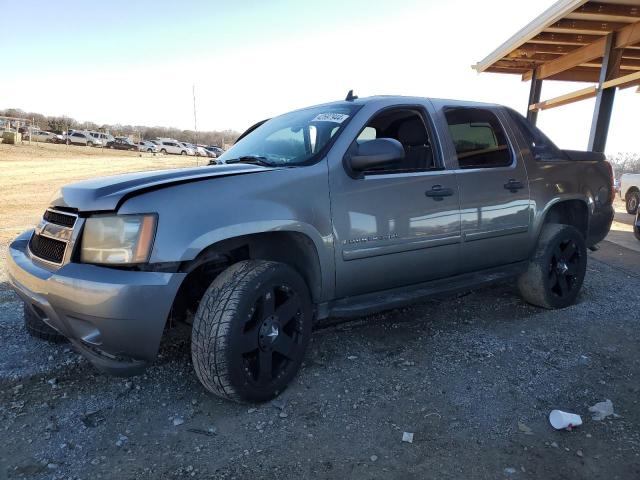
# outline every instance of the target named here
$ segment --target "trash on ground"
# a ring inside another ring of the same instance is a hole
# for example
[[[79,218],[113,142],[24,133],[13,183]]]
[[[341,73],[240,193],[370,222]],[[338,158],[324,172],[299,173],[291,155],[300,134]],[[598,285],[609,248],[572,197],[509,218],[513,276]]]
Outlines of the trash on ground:
[[[582,420],[580,415],[575,414],[558,410],[552,410],[549,416],[549,421],[553,428],[558,430],[565,429],[570,429],[577,426],[582,425]]]
[[[184,419],[180,418],[181,417],[177,417],[173,419],[173,425],[176,426],[182,425],[184,423]]]
[[[617,416],[614,412],[612,401],[608,399],[603,402],[599,402],[589,408],[589,411],[593,413],[592,419],[596,421],[600,421],[604,419],[609,416]]]
[[[405,442],[409,443],[413,443],[413,441],[414,433],[408,432],[403,432],[402,441]]]
[[[520,420],[518,423],[518,427],[519,431],[527,435],[532,435],[533,433],[530,427],[529,427],[522,422]]]

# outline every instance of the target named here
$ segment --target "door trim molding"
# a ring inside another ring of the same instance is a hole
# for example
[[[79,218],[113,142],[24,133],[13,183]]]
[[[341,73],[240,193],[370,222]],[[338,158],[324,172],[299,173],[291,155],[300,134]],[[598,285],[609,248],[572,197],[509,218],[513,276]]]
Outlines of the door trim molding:
[[[504,236],[517,234],[522,233],[526,233],[529,229],[529,225],[525,225],[521,226],[518,226],[495,230],[477,232],[467,233],[463,233],[462,237],[464,242],[471,242],[491,238]]]
[[[460,243],[462,238],[461,235],[456,234],[437,238],[431,238],[416,240],[412,239],[394,243],[389,245],[379,245],[370,247],[362,248],[343,249],[342,256],[344,261],[348,261],[411,251],[453,244]]]

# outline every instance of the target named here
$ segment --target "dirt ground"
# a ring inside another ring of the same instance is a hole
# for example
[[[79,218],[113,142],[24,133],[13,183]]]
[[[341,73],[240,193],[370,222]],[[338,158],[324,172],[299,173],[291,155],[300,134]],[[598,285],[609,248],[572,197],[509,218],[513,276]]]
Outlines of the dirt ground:
[[[136,171],[192,166],[204,163],[204,158],[156,155],[149,153],[129,152],[99,148],[48,144],[34,142],[17,145],[0,144],[0,223],[0,244],[5,243],[29,226],[37,223],[49,200],[60,187],[66,184],[93,177]]]
[[[67,344],[51,345],[28,337],[22,325],[21,303],[0,277],[0,477],[38,479],[201,479],[427,479],[623,479],[640,478],[640,253],[621,244],[629,241],[631,216],[618,212],[615,232],[623,241],[604,241],[599,251],[590,254],[587,278],[578,304],[564,310],[548,311],[524,304],[511,283],[503,283],[450,298],[427,301],[414,306],[339,323],[333,321],[315,330],[304,367],[291,386],[275,402],[257,406],[232,404],[208,395],[192,373],[187,331],[175,331],[164,341],[158,361],[143,375],[124,380],[99,374]],[[82,147],[69,147],[75,156],[66,158],[64,148],[17,157],[0,144],[0,220],[4,239],[35,223],[56,187],[73,179],[134,169],[161,168],[183,164],[180,157],[157,158],[87,151]],[[582,415],[583,425],[570,431],[553,431],[546,418],[554,407]],[[599,421],[592,419],[589,406],[611,399],[616,414]],[[402,442],[403,432],[413,433],[413,443]]]

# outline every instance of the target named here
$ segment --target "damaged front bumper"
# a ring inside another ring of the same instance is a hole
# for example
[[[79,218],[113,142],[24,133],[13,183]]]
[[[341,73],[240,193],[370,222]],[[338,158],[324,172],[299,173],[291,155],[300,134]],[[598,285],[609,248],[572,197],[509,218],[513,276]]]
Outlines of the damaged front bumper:
[[[31,235],[29,231],[22,234],[10,244],[7,259],[7,269],[11,285],[32,311],[47,324],[67,337],[80,352],[99,369],[115,375],[128,375],[137,373],[156,357],[166,322],[174,299],[185,274],[181,273],[146,272],[116,269],[77,263],[69,263],[54,271],[32,259],[28,251],[28,242]]]

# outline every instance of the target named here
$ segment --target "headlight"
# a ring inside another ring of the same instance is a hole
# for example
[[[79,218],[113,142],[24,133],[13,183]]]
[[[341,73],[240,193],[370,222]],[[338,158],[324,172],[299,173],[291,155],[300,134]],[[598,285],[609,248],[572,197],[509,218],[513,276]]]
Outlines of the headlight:
[[[148,261],[155,234],[158,215],[152,214],[145,215],[100,215],[89,217],[85,222],[82,238],[81,261],[87,263],[110,264],[129,264],[144,263]]]

